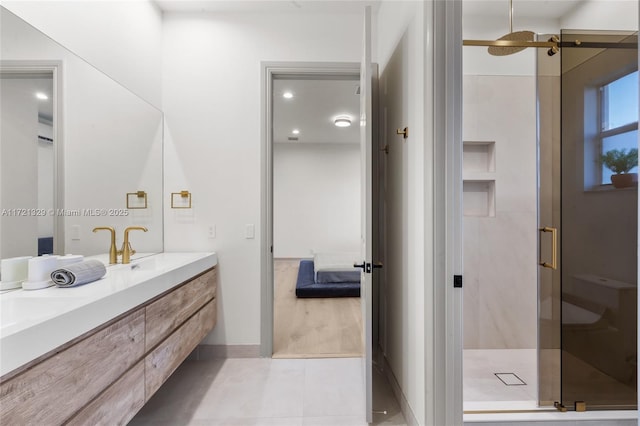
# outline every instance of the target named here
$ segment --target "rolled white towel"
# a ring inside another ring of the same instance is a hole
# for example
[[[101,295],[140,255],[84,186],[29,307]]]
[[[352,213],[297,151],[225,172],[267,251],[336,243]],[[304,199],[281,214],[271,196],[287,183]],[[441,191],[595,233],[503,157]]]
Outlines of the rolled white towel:
[[[55,285],[59,287],[70,287],[77,286],[92,282],[101,279],[106,273],[106,267],[101,261],[94,259],[91,259],[69,265],[55,270],[51,273],[51,278]]]

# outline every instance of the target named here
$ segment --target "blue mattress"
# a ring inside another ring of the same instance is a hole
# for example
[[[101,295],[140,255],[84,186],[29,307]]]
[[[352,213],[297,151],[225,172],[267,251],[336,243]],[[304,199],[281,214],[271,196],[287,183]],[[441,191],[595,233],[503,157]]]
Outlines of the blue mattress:
[[[316,272],[316,283],[339,283],[352,282],[359,283],[361,275],[359,270],[355,270],[353,271],[320,271]]]
[[[296,296],[301,298],[320,297],[360,297],[360,282],[321,283],[316,283],[314,277],[314,264],[313,260],[301,260],[300,263],[296,287]]]
[[[38,238],[38,256],[40,256],[46,254],[53,254],[53,237],[40,237],[42,238]]]

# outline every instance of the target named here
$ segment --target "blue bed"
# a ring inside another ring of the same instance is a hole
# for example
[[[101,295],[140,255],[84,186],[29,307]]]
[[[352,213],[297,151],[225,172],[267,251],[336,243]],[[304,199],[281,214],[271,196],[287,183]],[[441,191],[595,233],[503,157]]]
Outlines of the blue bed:
[[[323,297],[360,297],[360,282],[315,283],[314,263],[313,260],[301,260],[300,263],[296,287],[296,296],[300,298]]]
[[[42,238],[38,238],[38,256],[40,256],[46,254],[53,254],[53,237],[40,237]]]

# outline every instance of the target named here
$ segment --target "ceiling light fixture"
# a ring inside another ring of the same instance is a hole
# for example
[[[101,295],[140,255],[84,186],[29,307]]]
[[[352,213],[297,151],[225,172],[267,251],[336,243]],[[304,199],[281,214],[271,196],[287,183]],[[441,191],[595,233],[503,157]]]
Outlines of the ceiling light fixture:
[[[49,99],[47,95],[46,94],[41,92],[37,92],[35,95],[37,99],[42,100],[47,100]]]
[[[335,118],[334,122],[335,126],[340,127],[347,127],[351,126],[351,118],[347,116],[340,116]]]
[[[290,99],[293,98],[293,93],[289,91],[283,93],[283,97],[286,99]]]
[[[297,135],[301,132],[297,129],[293,129],[292,132],[292,134]]]

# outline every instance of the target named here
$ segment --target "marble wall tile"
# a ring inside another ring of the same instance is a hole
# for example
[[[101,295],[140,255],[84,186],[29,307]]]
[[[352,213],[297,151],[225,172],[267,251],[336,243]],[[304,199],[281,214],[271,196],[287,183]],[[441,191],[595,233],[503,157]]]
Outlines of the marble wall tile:
[[[495,217],[464,217],[464,263],[465,291],[464,304],[465,348],[484,349],[514,349],[535,348],[537,340],[537,171],[535,78],[530,76],[464,76],[463,136],[465,141],[494,142],[495,172],[485,173],[486,178],[495,179]]]

